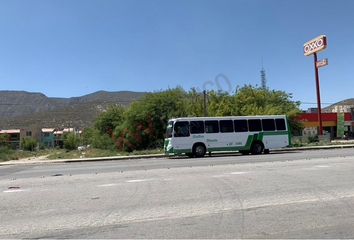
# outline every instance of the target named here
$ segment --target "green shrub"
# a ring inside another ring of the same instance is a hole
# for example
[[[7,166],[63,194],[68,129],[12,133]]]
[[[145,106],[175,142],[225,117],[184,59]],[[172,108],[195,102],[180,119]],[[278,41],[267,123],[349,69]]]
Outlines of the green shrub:
[[[103,135],[98,129],[94,129],[90,128],[92,129],[85,129],[83,133],[83,144],[86,145],[91,145],[91,147],[101,149],[114,150],[115,148],[115,146],[114,142],[111,137],[107,134],[103,133]]]
[[[308,138],[308,142],[311,143],[318,143],[319,142],[319,138],[316,134],[316,136],[309,136]]]
[[[11,158],[12,153],[13,155],[14,150],[9,149],[8,147],[0,146],[0,161],[4,161],[12,159]]]
[[[72,133],[69,133],[64,135],[64,148],[68,150],[74,150],[78,148],[76,147],[78,147],[80,143],[80,139],[76,134]]]
[[[28,151],[35,151],[38,143],[37,142],[35,139],[31,138],[24,138],[22,144],[22,149]]]
[[[9,147],[9,143],[8,141],[10,137],[8,134],[1,134],[0,137],[0,147]]]

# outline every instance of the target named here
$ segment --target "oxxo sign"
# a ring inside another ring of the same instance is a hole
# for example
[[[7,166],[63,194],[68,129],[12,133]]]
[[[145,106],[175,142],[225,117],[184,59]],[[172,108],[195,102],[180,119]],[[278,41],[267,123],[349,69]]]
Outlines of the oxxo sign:
[[[304,55],[307,56],[308,56],[316,52],[318,52],[324,50],[327,46],[327,40],[325,35],[322,35],[304,44]]]

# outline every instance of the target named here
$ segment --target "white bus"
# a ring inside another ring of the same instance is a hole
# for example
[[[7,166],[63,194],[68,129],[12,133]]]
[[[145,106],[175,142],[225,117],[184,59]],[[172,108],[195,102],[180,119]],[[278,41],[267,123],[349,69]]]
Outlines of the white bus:
[[[266,116],[241,116],[219,117],[201,117],[179,118],[169,120],[167,125],[166,136],[164,144],[164,150],[166,155],[179,155],[184,154],[188,156],[202,157],[207,153],[222,151],[238,151],[244,154],[250,153],[254,154],[269,153],[270,149],[276,149],[288,146],[290,145],[290,132],[288,122],[285,115],[268,115]]]

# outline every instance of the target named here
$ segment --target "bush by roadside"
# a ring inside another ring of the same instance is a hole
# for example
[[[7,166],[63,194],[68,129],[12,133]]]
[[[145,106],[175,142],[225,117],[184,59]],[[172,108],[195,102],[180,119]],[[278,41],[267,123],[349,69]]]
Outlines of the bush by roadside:
[[[36,156],[37,153],[35,152],[26,151],[18,150],[14,150],[7,147],[0,147],[0,161],[17,160],[22,158],[26,158]]]
[[[28,151],[35,151],[37,147],[38,143],[35,139],[31,138],[25,138],[24,140],[23,138],[22,148],[23,150]]]

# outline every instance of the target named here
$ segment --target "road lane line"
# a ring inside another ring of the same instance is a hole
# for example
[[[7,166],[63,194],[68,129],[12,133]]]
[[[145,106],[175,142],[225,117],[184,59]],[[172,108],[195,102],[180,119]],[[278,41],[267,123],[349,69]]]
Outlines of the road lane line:
[[[23,192],[30,191],[27,189],[10,189],[8,190],[4,190],[3,193],[10,193]]]
[[[110,187],[118,185],[114,183],[111,183],[107,184],[97,185],[97,187]]]
[[[153,179],[133,179],[135,180],[130,180],[124,181],[127,183],[136,183],[148,181],[151,181]]]
[[[228,174],[235,175],[240,175],[248,173],[249,172],[232,172]]]
[[[331,166],[327,165],[318,165],[314,167],[321,168],[329,168]]]
[[[246,172],[238,171],[237,172],[225,173],[224,174],[212,175],[213,178],[217,178],[228,177],[230,175],[241,175],[249,173],[250,172]]]

